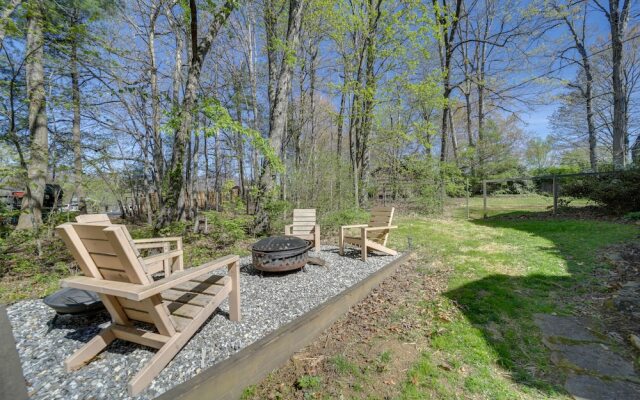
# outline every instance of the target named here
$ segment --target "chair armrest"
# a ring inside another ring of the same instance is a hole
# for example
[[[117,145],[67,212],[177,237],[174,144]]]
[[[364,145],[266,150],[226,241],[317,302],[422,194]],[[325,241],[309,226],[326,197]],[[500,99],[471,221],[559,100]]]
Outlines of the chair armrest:
[[[159,237],[157,238],[135,239],[133,241],[135,244],[152,243],[173,242],[171,241],[180,242],[182,241],[182,237]]]
[[[145,264],[151,264],[168,259],[174,258],[183,255],[183,250],[174,250],[172,251],[158,254],[146,257],[142,259]]]
[[[111,281],[83,276],[76,276],[74,277],[67,278],[61,281],[61,286],[92,291],[98,293],[120,297],[122,297],[133,300],[138,300],[139,293],[146,287],[143,285],[125,282]]]
[[[63,287],[70,287],[92,291],[99,293],[121,297],[136,301],[143,300],[199,276],[224,267],[239,261],[239,256],[235,255],[229,255],[204,264],[198,267],[186,270],[173,274],[169,277],[156,281],[148,285],[135,284],[126,282],[110,281],[82,276],[79,276],[65,279],[61,283]]]
[[[370,227],[364,228],[364,230],[369,231],[384,230],[395,229],[398,227],[396,226],[381,226],[379,227]]]
[[[147,249],[159,249],[164,250],[165,246],[169,246],[170,243],[175,242],[176,251],[182,249],[182,237],[160,237],[158,238],[136,239],[133,240],[134,245],[138,250]]]
[[[366,224],[358,224],[356,225],[351,225],[341,226],[342,231],[343,230],[346,229],[357,228],[361,228],[368,227],[368,225]]]
[[[285,235],[290,235],[292,234],[292,230],[293,226],[292,224],[290,225],[285,225]]]
[[[172,275],[156,281],[149,285],[145,285],[135,300],[142,300],[197,277],[215,270],[230,266],[232,264],[239,261],[239,255],[229,255],[206,263],[200,266],[171,274]]]

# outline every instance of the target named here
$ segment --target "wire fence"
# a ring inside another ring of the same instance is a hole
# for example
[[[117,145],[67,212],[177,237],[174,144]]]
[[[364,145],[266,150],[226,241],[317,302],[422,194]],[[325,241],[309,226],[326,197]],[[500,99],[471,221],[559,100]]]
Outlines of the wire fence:
[[[475,217],[487,218],[498,214],[531,212],[543,212],[555,214],[585,210],[597,205],[582,189],[584,180],[596,178],[603,180],[614,180],[621,171],[613,171],[609,172],[592,172],[507,178],[486,180],[482,181],[482,197],[471,202],[469,214]],[[478,204],[481,198],[482,204]]]

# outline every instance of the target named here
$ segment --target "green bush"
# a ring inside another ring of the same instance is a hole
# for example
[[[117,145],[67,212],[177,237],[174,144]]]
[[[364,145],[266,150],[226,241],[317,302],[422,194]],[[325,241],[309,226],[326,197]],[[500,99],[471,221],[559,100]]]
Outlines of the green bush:
[[[214,211],[208,211],[203,213],[207,219],[209,234],[211,237],[218,245],[225,246],[231,245],[240,240],[246,239],[251,226],[252,219],[251,216],[243,215],[231,215]]]
[[[630,212],[626,214],[625,213],[624,219],[631,221],[640,221],[640,211],[636,211],[634,212]]]
[[[320,214],[320,220],[319,222],[322,228],[322,234],[333,232],[337,232],[341,226],[346,225],[362,223],[368,223],[370,213],[361,209],[351,208],[342,210],[326,212]]]
[[[75,222],[75,217],[80,213],[76,211],[69,212],[67,211],[57,211],[59,212],[48,213],[45,219],[46,224],[51,227],[55,227],[61,224],[68,222]]]
[[[270,225],[270,229],[271,233],[282,234],[284,231],[284,227],[285,223],[283,219],[286,210],[287,210],[291,207],[290,203],[286,201],[277,199],[270,199],[265,205],[265,209],[269,217]]]
[[[638,168],[620,172],[614,175],[588,176],[586,177],[574,178],[562,183],[562,195],[578,198],[587,198],[615,213],[624,213],[640,211],[640,169]]]

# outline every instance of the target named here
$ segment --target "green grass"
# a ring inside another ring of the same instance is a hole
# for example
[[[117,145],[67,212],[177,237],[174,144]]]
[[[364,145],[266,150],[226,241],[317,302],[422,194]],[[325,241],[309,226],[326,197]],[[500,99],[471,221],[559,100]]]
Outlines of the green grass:
[[[339,374],[359,375],[360,371],[357,365],[351,362],[343,355],[338,355],[331,358],[330,361],[331,363]]]
[[[525,195],[491,195],[487,197],[487,216],[493,216],[510,212],[542,212],[549,211],[553,206],[553,197],[534,194],[527,194]],[[459,218],[466,218],[467,214],[466,203],[466,198],[455,198],[447,200],[447,206],[451,211],[453,216]],[[472,219],[483,217],[484,204],[482,195],[469,198],[469,214]],[[569,207],[583,207],[590,204],[586,199],[577,199],[561,198],[561,200],[570,201]]]
[[[303,375],[297,381],[297,386],[301,389],[316,389],[320,388],[322,382],[321,378],[317,376]]]
[[[560,384],[560,377],[550,362],[533,321],[533,313],[570,313],[573,305],[572,297],[599,288],[591,273],[598,268],[607,268],[596,260],[598,248],[634,238],[640,232],[636,226],[588,220],[482,220],[418,218],[399,222],[399,229],[391,244],[401,246],[410,236],[420,256],[432,258],[453,269],[444,298],[436,301],[418,303],[428,312],[424,316],[448,315],[443,319],[431,318],[423,323],[435,324],[429,348],[409,371],[400,398],[412,399],[431,398],[479,398],[500,399],[523,398],[567,398]],[[504,200],[503,207],[518,209],[514,200]],[[526,210],[541,199],[535,199],[525,204]]]

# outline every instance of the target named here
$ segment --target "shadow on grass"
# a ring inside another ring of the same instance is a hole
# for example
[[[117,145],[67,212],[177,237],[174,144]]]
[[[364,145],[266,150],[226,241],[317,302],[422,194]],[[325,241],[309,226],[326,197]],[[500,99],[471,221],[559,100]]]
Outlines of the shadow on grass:
[[[593,291],[603,290],[595,280],[594,271],[605,266],[598,263],[596,255],[598,248],[628,239],[639,233],[635,227],[592,220],[563,220],[518,218],[528,213],[514,212],[484,220],[474,220],[474,224],[491,228],[516,230],[547,239],[553,243],[549,246],[532,246],[524,251],[522,262],[531,266],[531,274],[516,276],[504,274],[491,274],[464,284],[444,294],[454,301],[470,322],[481,331],[485,341],[494,351],[499,363],[511,372],[512,381],[526,385],[549,395],[567,392],[560,386],[563,380],[561,371],[551,365],[548,350],[542,345],[540,333],[533,321],[535,313],[571,314],[572,306],[581,301],[579,297]],[[566,263],[566,271],[551,270],[546,274],[542,265],[553,261]],[[531,259],[531,251],[542,259]]]

